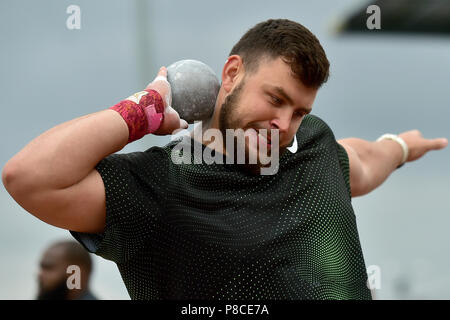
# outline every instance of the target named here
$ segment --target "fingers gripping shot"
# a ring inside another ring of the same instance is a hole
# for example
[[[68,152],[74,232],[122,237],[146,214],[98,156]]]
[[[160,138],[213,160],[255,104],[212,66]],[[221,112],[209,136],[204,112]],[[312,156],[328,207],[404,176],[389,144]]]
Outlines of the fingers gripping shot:
[[[209,68],[198,62],[182,61],[160,69],[156,77],[147,87],[109,108],[58,125],[39,135],[8,161],[2,171],[2,181],[11,196],[26,210],[46,223],[66,229],[89,251],[116,263],[131,299],[371,299],[366,268],[352,205],[352,197],[362,196],[377,188],[399,167],[408,171],[407,163],[417,160],[430,151],[447,147],[446,138],[426,139],[419,130],[379,136],[372,141],[351,137],[337,141],[326,121],[311,113],[319,90],[329,77],[329,61],[318,39],[304,25],[285,19],[269,19],[250,28],[232,48],[223,67],[219,83]],[[147,135],[173,135],[197,120],[202,120],[200,128],[173,140],[163,147],[153,146],[140,152],[116,153],[129,143]],[[268,166],[259,150],[267,150],[270,162],[277,161],[276,170],[267,175],[262,172]],[[174,153],[195,161],[173,162]],[[197,159],[197,153],[210,156]]]

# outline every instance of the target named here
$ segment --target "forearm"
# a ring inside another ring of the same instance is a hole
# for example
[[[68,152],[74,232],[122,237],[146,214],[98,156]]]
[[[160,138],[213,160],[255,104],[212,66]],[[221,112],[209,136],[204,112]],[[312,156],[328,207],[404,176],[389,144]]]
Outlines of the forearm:
[[[384,140],[376,142],[355,138],[346,138],[339,141],[349,146],[355,151],[360,162],[362,172],[363,180],[362,184],[363,186],[362,194],[366,194],[373,190],[382,184],[397,167],[401,164],[403,153],[401,146],[397,142],[390,140]]]
[[[87,115],[61,124],[45,132],[33,140],[11,159],[8,162],[3,170],[3,177],[4,183],[8,190],[19,186],[22,192],[31,191],[37,188],[41,189],[61,189],[74,185],[88,175],[99,161],[105,157],[120,150],[126,145],[128,138],[128,128],[126,123],[120,115],[114,110],[105,110]]]

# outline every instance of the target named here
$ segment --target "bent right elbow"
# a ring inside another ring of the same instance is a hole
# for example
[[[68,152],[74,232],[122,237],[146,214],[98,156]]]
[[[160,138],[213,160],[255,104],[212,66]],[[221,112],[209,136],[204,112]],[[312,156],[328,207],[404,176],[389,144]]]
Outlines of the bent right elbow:
[[[39,189],[26,178],[30,176],[27,171],[23,170],[18,163],[10,159],[2,169],[2,181],[5,188],[16,203],[20,205],[23,209],[44,221],[42,218],[46,214],[41,214],[47,209],[41,200],[45,194],[39,193]]]
[[[18,201],[23,201],[23,195],[28,194],[28,195],[32,194],[32,185],[27,177],[28,175],[25,171],[21,170],[19,165],[15,161],[9,160],[5,165],[2,170],[2,182],[5,188],[8,192],[15,200],[17,203],[22,204]]]
[[[15,170],[14,165],[10,162],[12,161],[8,161],[2,170],[2,182],[6,190],[7,190],[11,195],[14,183],[16,179],[16,174],[17,170]]]

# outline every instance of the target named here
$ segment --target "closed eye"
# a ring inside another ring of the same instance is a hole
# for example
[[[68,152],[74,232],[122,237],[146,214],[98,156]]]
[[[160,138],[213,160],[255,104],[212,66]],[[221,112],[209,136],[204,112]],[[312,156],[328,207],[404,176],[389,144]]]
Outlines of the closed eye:
[[[307,114],[306,112],[301,111],[298,111],[294,112],[294,115],[297,117],[301,117]]]
[[[274,106],[279,106],[284,102],[281,99],[273,95],[268,95],[270,96],[270,100],[271,104],[276,105]]]
[[[276,96],[276,95],[269,93],[267,93],[268,97],[269,97],[270,101],[269,101],[273,106],[278,107],[282,106],[285,102],[285,100]],[[294,112],[294,116],[297,117],[302,117],[310,113],[312,111],[310,110],[306,110],[306,111],[302,109],[303,110],[298,110]]]

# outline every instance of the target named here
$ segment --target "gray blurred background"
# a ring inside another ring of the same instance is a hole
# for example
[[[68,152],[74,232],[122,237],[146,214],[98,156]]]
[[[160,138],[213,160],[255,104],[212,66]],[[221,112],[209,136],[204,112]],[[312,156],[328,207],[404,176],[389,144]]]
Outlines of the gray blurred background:
[[[209,65],[219,76],[230,49],[245,31],[257,23],[270,18],[287,18],[300,22],[312,31],[321,42],[331,63],[331,78],[320,91],[312,112],[325,120],[333,130],[337,139],[353,136],[373,141],[385,132],[397,133],[418,128],[426,138],[450,137],[448,118],[450,114],[450,37],[443,34],[385,34],[377,30],[355,33],[337,33],[348,16],[374,2],[352,0],[280,1],[144,1],[102,0],[42,1],[2,0],[0,4],[0,137],[0,167],[35,137],[58,124],[80,116],[107,108],[143,88],[154,78],[159,67],[183,59],[197,59]],[[379,265],[381,272],[381,288],[374,291],[376,299],[450,299],[450,233],[448,229],[450,221],[450,147],[443,150],[433,152],[393,173],[383,185],[368,195],[353,200],[366,266]],[[36,277],[39,259],[45,247],[55,240],[71,238],[68,232],[43,223],[22,209],[0,185],[0,299],[33,299],[37,289]],[[115,264],[95,256],[92,292],[102,299],[130,299]],[[131,152],[167,143],[171,137],[148,136],[125,147],[121,152]],[[70,30],[66,27],[67,7],[73,4],[81,8],[81,30]],[[381,28],[383,28],[383,7],[381,7]]]

